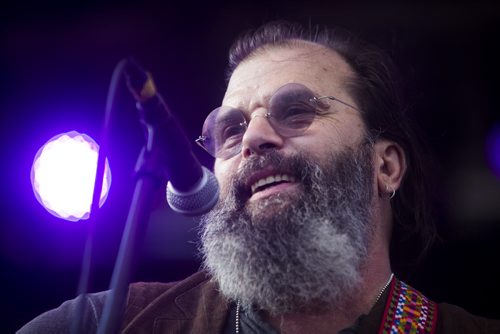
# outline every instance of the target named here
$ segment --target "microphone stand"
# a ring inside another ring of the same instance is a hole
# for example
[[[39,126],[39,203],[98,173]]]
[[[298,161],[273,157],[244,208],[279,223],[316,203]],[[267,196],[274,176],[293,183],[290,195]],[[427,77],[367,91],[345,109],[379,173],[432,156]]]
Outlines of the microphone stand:
[[[91,265],[93,253],[93,247],[95,231],[95,226],[98,220],[99,209],[100,205],[100,198],[105,170],[105,165],[108,149],[108,138],[111,127],[112,116],[114,112],[118,86],[124,72],[127,61],[124,59],[119,62],[113,71],[108,91],[103,122],[100,135],[100,148],[98,152],[98,156],[92,201],[85,245],[82,262],[77,294],[78,298],[75,314],[72,320],[70,333],[75,334],[83,334],[83,320],[85,311],[86,297],[91,274]]]
[[[136,174],[137,176],[135,188],[131,203],[111,281],[110,292],[106,299],[102,317],[99,326],[97,334],[113,334],[119,332],[122,321],[134,257],[137,249],[145,234],[150,215],[154,195],[159,186],[161,186],[163,153],[160,150],[158,130],[152,126],[146,125],[147,129],[147,142],[140,154],[136,166]]]

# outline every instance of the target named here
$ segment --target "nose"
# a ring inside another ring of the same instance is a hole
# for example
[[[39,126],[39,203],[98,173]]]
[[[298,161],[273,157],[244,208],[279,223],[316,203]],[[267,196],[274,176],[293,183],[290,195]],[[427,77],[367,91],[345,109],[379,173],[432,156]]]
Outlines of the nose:
[[[242,139],[242,154],[245,159],[254,154],[262,154],[270,150],[280,149],[283,145],[283,139],[273,128],[267,115],[254,114],[248,124],[247,129]]]

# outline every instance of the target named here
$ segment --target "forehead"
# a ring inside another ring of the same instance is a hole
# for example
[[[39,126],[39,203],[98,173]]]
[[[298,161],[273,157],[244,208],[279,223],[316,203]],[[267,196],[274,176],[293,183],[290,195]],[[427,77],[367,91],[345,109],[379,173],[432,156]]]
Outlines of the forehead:
[[[300,83],[308,87],[318,94],[323,95],[329,95],[334,94],[340,99],[350,100],[346,90],[346,83],[355,76],[351,68],[337,52],[312,42],[300,41],[294,41],[292,45],[274,46],[266,46],[259,49],[251,56],[238,65],[231,77],[224,97],[223,104],[233,106],[244,106],[248,107],[253,104],[261,104],[280,87],[291,82]]]

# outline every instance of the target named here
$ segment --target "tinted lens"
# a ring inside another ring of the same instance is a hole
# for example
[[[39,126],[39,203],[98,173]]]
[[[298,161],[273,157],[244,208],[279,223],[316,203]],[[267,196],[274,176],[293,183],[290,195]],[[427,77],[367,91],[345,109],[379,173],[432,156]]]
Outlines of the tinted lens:
[[[241,147],[241,142],[246,126],[244,115],[237,109],[222,106],[211,112],[205,121],[202,134],[205,138],[203,144],[209,153],[213,156],[219,158],[228,158],[238,153]]]
[[[314,100],[314,96],[313,92],[303,85],[295,83],[290,83],[278,89],[272,97],[269,105],[271,116],[270,120],[274,128],[283,136],[292,136],[299,135],[309,127],[313,121],[317,113],[318,105]]]

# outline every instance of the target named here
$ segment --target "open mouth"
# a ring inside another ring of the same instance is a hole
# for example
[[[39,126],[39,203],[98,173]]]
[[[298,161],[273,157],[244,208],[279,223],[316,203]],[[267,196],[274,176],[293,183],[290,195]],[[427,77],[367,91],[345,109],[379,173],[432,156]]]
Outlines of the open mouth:
[[[274,186],[284,183],[291,183],[295,182],[295,177],[285,174],[275,174],[277,175],[273,175],[265,177],[259,179],[251,185],[251,195],[255,194],[255,193]]]

